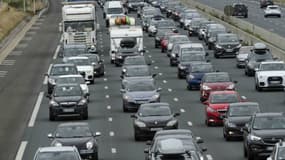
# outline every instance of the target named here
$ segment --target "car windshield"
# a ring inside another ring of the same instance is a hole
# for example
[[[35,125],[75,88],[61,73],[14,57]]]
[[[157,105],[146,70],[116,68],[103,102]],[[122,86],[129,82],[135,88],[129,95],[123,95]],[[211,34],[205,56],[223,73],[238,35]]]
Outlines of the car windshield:
[[[148,106],[146,107],[142,107],[140,110],[139,108],[138,115],[142,117],[153,116],[169,116],[171,113],[169,106],[152,106],[148,107]]]
[[[207,75],[205,78],[205,82],[209,83],[224,82],[230,82],[230,78],[228,74],[210,74],[212,75]]]
[[[108,8],[107,11],[108,14],[123,14],[123,8],[119,7],[120,8]]]
[[[148,67],[138,67],[134,68],[131,68],[127,69],[127,71],[125,75],[127,77],[143,76],[150,76],[150,72]]]
[[[157,24],[157,28],[175,28],[175,23],[173,21],[169,21],[165,20],[166,21],[161,21]]]
[[[254,61],[259,62],[267,60],[273,60],[273,56],[268,52],[269,53],[261,54],[254,54],[254,55],[250,57],[250,61]]]
[[[160,29],[158,30],[156,35],[159,37],[161,37],[165,35],[167,33],[174,33],[169,29]]]
[[[284,146],[282,147],[278,147],[277,160],[285,160],[285,147]]]
[[[212,104],[223,103],[232,103],[239,102],[238,96],[235,94],[213,94],[211,97],[211,102]]]
[[[169,43],[177,42],[176,43],[182,42],[189,41],[188,37],[184,36],[174,36],[169,38]]]
[[[154,84],[151,82],[138,82],[136,83],[130,83],[130,84],[126,86],[127,90],[131,92],[146,91],[154,91],[155,89]]]
[[[126,58],[124,62],[124,65],[146,65],[145,58],[143,57],[137,57],[135,58]]]
[[[193,54],[189,53],[191,54],[182,54],[180,62],[181,60],[181,62],[194,61],[205,61],[205,56],[201,54]]]
[[[222,35],[224,36],[219,36],[219,38],[218,38],[220,43],[235,43],[239,42],[238,37],[235,35]]]
[[[263,64],[260,66],[260,70],[265,71],[279,71],[283,70],[284,72],[285,68],[285,64],[283,63],[270,63],[272,64],[268,63],[267,64]]]
[[[83,77],[61,77],[56,79],[56,84],[67,84],[71,83],[76,84],[85,84],[85,81]]]
[[[85,59],[68,59],[68,62],[71,63],[72,63],[79,66],[90,65],[91,63],[89,59],[87,58]]]
[[[206,73],[213,72],[213,66],[210,64],[200,64],[196,65],[193,65],[191,71],[193,73]]]
[[[213,30],[209,32],[210,36],[210,37],[215,38],[217,37],[215,36],[221,33],[225,33],[225,31],[221,30]]]
[[[256,117],[253,124],[253,129],[259,130],[262,129],[285,129],[285,117],[283,116],[269,116],[267,117]]]
[[[77,156],[76,152],[72,151],[55,151],[53,152],[39,152],[36,158],[36,160],[80,160],[78,154]]]
[[[66,75],[73,74],[77,74],[77,71],[75,66],[55,66],[57,67],[52,67],[50,75],[53,76]]]
[[[73,96],[80,96],[82,91],[81,90],[80,86],[57,86],[59,87],[55,87],[54,96],[57,97]]]
[[[78,125],[79,126],[74,125],[72,126],[64,126],[57,128],[55,135],[56,138],[69,138],[84,137],[88,137],[92,136],[92,132],[90,130],[88,126],[84,126]]]
[[[204,48],[202,47],[188,47],[186,48],[182,48],[181,51],[183,53],[191,52],[195,51],[199,51],[200,52],[204,51]]]
[[[80,54],[83,54],[87,52],[86,49],[80,48],[67,48],[63,50],[63,57],[69,57],[76,56]]]
[[[229,112],[229,116],[235,117],[236,116],[250,116],[254,114],[255,113],[260,112],[259,107],[258,105],[242,105],[240,106],[230,107],[229,111],[227,112]]]
[[[99,59],[99,57],[94,55],[95,56],[91,55],[93,56],[85,56],[89,58],[88,59],[90,60],[90,62],[98,63]],[[82,56],[84,56],[83,54]]]
[[[279,10],[279,7],[275,6],[269,6],[268,9],[275,10]]]
[[[253,49],[253,47],[251,46],[244,46],[240,48],[238,54],[248,54],[252,51],[250,50]]]

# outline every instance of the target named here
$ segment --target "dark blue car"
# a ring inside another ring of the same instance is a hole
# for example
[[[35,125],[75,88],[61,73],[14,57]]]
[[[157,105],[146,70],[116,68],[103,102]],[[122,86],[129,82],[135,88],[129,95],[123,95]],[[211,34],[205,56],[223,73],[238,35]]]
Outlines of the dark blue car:
[[[201,80],[203,77],[205,73],[215,72],[212,64],[208,62],[197,62],[195,63],[190,63],[192,64],[188,66],[188,75],[186,76],[187,88],[188,90],[199,89],[200,87]]]

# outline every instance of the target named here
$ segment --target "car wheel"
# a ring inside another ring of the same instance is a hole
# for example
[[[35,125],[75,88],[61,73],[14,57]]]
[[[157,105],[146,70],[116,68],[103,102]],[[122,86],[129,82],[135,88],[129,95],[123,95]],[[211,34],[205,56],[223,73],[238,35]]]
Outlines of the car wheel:
[[[244,73],[247,77],[248,75],[248,73],[247,68],[245,68]]]
[[[156,44],[155,43],[155,48],[159,48],[160,47]]]
[[[115,63],[116,68],[117,67],[120,67],[120,64],[119,63]]]
[[[181,22],[180,24],[180,28],[183,28],[183,24]]]
[[[267,15],[264,15],[264,18],[267,18]]]
[[[189,84],[188,83],[187,88],[188,90],[192,90],[192,86]]]
[[[174,64],[170,59],[170,66],[174,66]]]
[[[110,62],[112,64],[114,64],[114,60],[111,59]]]
[[[254,160],[255,159],[254,155],[250,149],[249,150],[248,148],[247,153],[248,160]]]
[[[258,86],[258,83],[257,85],[256,83],[255,88],[258,92],[262,91],[262,88]]]
[[[208,45],[208,49],[211,50],[212,50],[212,47],[209,43]]]
[[[202,102],[206,101],[206,99],[202,97],[200,97],[200,101]]]
[[[207,127],[208,125],[208,127],[212,125],[210,123],[206,118],[205,123]]]
[[[218,59],[219,58],[221,57],[219,55],[215,53],[214,56],[214,57]]]
[[[199,38],[197,39],[202,40],[202,37],[200,36],[197,37]]]
[[[56,118],[54,117],[56,117],[52,111],[50,109],[49,114],[49,120],[51,121],[55,121]]]
[[[177,78],[180,79],[182,79],[183,78],[181,74],[178,72],[177,74]]]
[[[247,13],[244,17],[244,18],[248,18],[248,17]]]
[[[103,70],[100,75],[100,76],[104,76],[105,74],[104,70]]]
[[[278,18],[281,18],[281,15],[278,15]]]
[[[90,84],[94,84],[95,83],[95,79],[93,78],[90,82]]]

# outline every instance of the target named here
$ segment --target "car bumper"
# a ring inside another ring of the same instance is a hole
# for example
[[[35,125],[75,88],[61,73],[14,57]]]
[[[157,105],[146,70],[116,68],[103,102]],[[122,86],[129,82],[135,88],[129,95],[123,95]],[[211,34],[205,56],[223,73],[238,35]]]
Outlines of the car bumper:
[[[239,138],[243,137],[243,132],[241,127],[229,127],[225,126],[224,129],[225,136],[226,134],[228,137]]]
[[[132,101],[132,102],[124,100],[123,102],[126,109],[131,110],[137,110],[140,106],[141,104],[150,103],[160,102],[160,98],[153,100],[148,100],[137,102],[139,101]]]
[[[243,61],[237,60],[237,66],[240,67],[245,67],[245,61]]]
[[[258,86],[262,88],[285,88],[285,84],[283,83],[271,83],[273,82],[269,83],[266,79],[265,81],[260,81],[258,82]]]
[[[173,126],[163,126],[147,127],[140,127],[134,126],[135,131],[138,136],[143,137],[153,137],[156,132],[161,130],[165,130],[176,129],[178,128],[178,124],[177,124]]]
[[[177,58],[171,57],[170,58],[170,63],[174,65],[177,65],[178,63],[178,62]]]
[[[79,150],[79,151],[81,158],[86,159],[93,159],[98,158],[94,156],[97,156],[97,150],[93,149],[87,150],[89,149],[81,149],[83,150]]]
[[[104,73],[104,69],[101,65],[100,67],[94,69],[94,75],[98,76]]]
[[[223,118],[220,117],[221,115],[217,113],[213,114],[208,112],[207,111],[206,116],[208,123],[218,125],[223,125]]]
[[[270,145],[259,143],[250,143],[252,144],[248,144],[250,145],[248,146],[251,151],[255,157],[266,157],[271,155],[272,151],[273,151],[274,145]]]
[[[51,107],[50,105],[50,110],[54,116],[60,117],[61,116],[79,116],[83,114],[87,111],[88,108],[87,105],[81,106],[75,105],[77,106],[69,107]]]
[[[234,56],[235,57],[237,52],[238,52],[239,49],[238,48],[230,49],[216,48],[216,54],[220,56]]]
[[[179,74],[181,78],[186,78],[186,75],[188,75],[187,69],[182,69],[178,68],[178,74]]]
[[[200,88],[201,80],[191,79],[192,80],[187,79],[186,81],[188,85],[194,88]]]

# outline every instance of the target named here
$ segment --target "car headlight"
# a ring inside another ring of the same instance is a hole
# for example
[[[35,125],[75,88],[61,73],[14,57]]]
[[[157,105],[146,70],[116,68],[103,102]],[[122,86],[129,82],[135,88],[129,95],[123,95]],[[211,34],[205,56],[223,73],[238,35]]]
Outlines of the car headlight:
[[[208,86],[204,85],[202,87],[203,90],[210,90],[212,89]]]
[[[94,145],[93,141],[88,141],[86,144],[86,148],[89,150],[91,150],[92,149]]]
[[[235,85],[234,84],[230,84],[226,89],[231,90],[235,88]]]
[[[249,134],[249,139],[253,141],[257,141],[261,140],[261,137],[256,136],[251,134],[250,136]]]
[[[178,121],[176,120],[172,120],[168,122],[167,125],[168,127],[173,126],[176,124],[177,124]]]
[[[124,94],[123,99],[127,100],[131,98],[130,97],[126,95],[125,96]]]
[[[50,102],[51,107],[52,106],[59,106],[59,105],[56,101],[52,100]]]
[[[160,95],[158,94],[156,94],[152,96],[152,99],[156,99],[159,98]]]
[[[217,44],[216,47],[217,48],[221,49],[223,47]]]
[[[146,127],[146,124],[145,123],[138,120],[134,120],[136,121],[134,122],[136,126],[141,127]]]
[[[236,127],[236,124],[229,122],[227,123],[228,127]]]
[[[54,145],[54,146],[59,147],[63,146],[61,145],[63,144],[59,142],[55,142]]]
[[[183,70],[184,69],[186,69],[186,66],[184,66],[180,64],[178,67]]]
[[[258,76],[259,79],[263,79],[264,77],[261,75]]]
[[[207,107],[207,112],[218,112],[216,110],[210,107]]]
[[[79,101],[78,105],[85,105],[87,102],[87,100],[85,99],[83,99]]]
[[[50,78],[49,79],[49,83],[53,85],[56,85],[56,83],[54,79]]]

